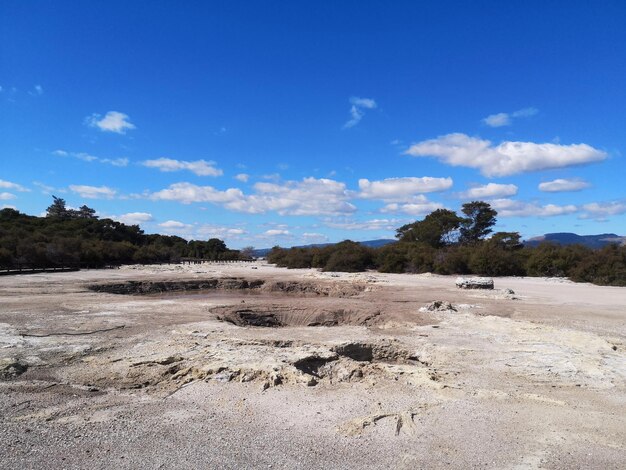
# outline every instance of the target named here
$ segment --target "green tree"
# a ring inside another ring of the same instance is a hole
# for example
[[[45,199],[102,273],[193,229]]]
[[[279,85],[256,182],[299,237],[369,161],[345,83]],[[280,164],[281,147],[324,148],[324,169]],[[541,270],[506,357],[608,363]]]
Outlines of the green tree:
[[[423,220],[402,226],[397,231],[397,237],[402,242],[419,242],[424,243],[434,248],[440,248],[452,244],[455,240],[456,234],[463,220],[453,211],[446,209],[437,209],[426,216]]]
[[[69,212],[66,207],[66,203],[64,199],[55,197],[53,194],[53,203],[48,207],[46,211],[47,211],[46,216],[48,217],[65,218],[69,218]]]
[[[374,265],[373,258],[371,249],[356,242],[349,240],[345,240],[332,246],[333,251],[322,271],[357,272],[364,271]]]
[[[95,219],[97,218],[95,210],[85,205],[82,205],[77,211],[73,211],[76,213],[76,217],[79,218]]]
[[[482,239],[492,232],[492,228],[496,222],[497,211],[491,208],[490,204],[483,201],[473,201],[462,205],[462,212],[467,217],[462,220],[460,228],[460,242],[464,244],[470,244],[475,243]]]

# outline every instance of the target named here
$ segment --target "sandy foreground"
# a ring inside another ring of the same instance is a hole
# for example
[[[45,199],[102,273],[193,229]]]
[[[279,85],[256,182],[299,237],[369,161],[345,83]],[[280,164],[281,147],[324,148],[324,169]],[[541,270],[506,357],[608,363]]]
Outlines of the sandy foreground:
[[[280,269],[267,264],[161,266],[0,277],[0,468],[381,468],[624,469],[626,454],[626,288],[600,287],[558,279],[497,278],[495,291],[466,291],[455,288],[454,277],[423,275],[352,274]],[[138,290],[195,289],[139,295]]]

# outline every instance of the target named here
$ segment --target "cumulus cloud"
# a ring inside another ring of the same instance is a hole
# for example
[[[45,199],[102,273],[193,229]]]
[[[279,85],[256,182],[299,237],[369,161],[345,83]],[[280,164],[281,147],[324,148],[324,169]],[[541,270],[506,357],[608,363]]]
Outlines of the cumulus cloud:
[[[505,217],[547,217],[571,214],[579,210],[577,206],[573,205],[567,205],[561,206],[552,204],[542,205],[527,202],[519,201],[503,198],[490,201],[491,206],[498,211],[498,216]]]
[[[594,148],[586,144],[579,144],[563,145],[551,143],[542,143],[505,141],[496,146],[489,141],[476,138],[460,133],[454,133],[416,143],[404,153],[416,157],[433,157],[448,165],[469,167],[478,169],[487,177],[514,175],[513,174],[556,168],[560,168],[604,160],[607,156],[606,152]]]
[[[99,114],[95,113],[85,119],[88,126],[97,128],[105,132],[111,132],[121,134],[125,134],[127,130],[131,130],[137,127],[129,121],[129,116],[123,113],[115,111],[110,111],[103,117]]]
[[[153,193],[149,196],[155,200],[167,200],[176,201],[188,204],[195,202],[208,202],[220,205],[230,210],[247,213],[264,213],[272,210],[282,215],[316,215],[349,213],[355,211],[356,207],[349,203],[349,193],[343,183],[327,179],[306,178],[301,181],[288,181],[280,184],[276,183],[260,182],[254,185],[255,194],[245,195],[240,189],[232,188],[223,191],[210,186],[200,186],[185,182],[172,184],[169,188]]]
[[[78,193],[81,197],[92,199],[111,199],[116,196],[117,191],[106,186],[102,186],[96,187],[97,186],[79,185],[70,185],[69,188],[72,192]]]
[[[158,169],[163,172],[173,172],[183,170],[188,170],[199,176],[219,176],[223,174],[222,170],[214,167],[215,162],[202,160],[192,161],[186,161],[167,158],[159,158],[152,160],[147,160],[141,163],[145,166]]]
[[[226,238],[235,239],[242,235],[244,235],[247,233],[245,229],[205,224],[197,228],[196,233],[202,238],[217,238],[224,239]]]
[[[490,183],[480,186],[475,186],[464,192],[459,194],[460,199],[484,199],[508,197],[516,195],[518,191],[518,187],[513,184],[503,184]]]
[[[241,182],[245,182],[244,183],[248,182],[250,177],[249,175],[244,173],[240,173],[235,176],[235,179]]]
[[[437,209],[443,208],[442,204],[436,202],[430,201],[423,196],[414,198],[413,202],[400,204],[396,203],[388,204],[379,210],[383,213],[401,213],[413,216],[420,216],[428,214]]]
[[[160,227],[168,229],[184,229],[193,227],[192,225],[183,223],[183,222],[172,220],[168,220],[168,221],[158,224],[159,226]]]
[[[393,231],[400,225],[405,223],[398,219],[370,219],[372,220],[360,221],[349,220],[345,221],[327,221],[325,225],[332,228],[347,230],[358,230],[379,231],[383,230],[388,231]]]
[[[316,242],[321,243],[319,242],[324,242],[328,241],[328,237],[325,235],[320,233],[310,232],[306,232],[302,234],[302,239],[306,241],[307,243]]]
[[[187,204],[197,202],[206,202],[222,204],[239,200],[245,197],[241,190],[234,188],[227,189],[226,191],[220,191],[211,186],[200,186],[190,183],[182,182],[170,185],[168,188],[150,194],[150,198],[156,200],[162,200],[175,201]]]
[[[113,219],[128,225],[139,225],[143,223],[150,222],[154,220],[152,214],[143,212],[132,212],[124,214],[110,217]]]
[[[256,183],[254,187],[256,194],[247,197],[246,201],[256,212],[275,211],[282,215],[330,215],[355,212],[356,207],[348,202],[350,195],[344,183],[324,178],[318,179],[311,177],[298,181],[288,181],[283,184],[263,182]],[[237,210],[238,204],[225,206]]]
[[[29,192],[30,190],[16,183],[0,179],[0,189],[8,189],[17,191],[22,192]]]
[[[605,220],[608,216],[620,215],[626,213],[626,202],[622,201],[614,201],[610,202],[592,203],[582,205],[582,209],[585,211],[580,217],[584,219],[592,219]]]
[[[453,180],[449,178],[419,177],[404,177],[400,178],[390,178],[378,181],[370,181],[367,179],[360,179],[358,183],[360,190],[359,197],[366,199],[378,199],[390,202],[407,202],[420,193],[425,193],[448,190],[453,184]]]
[[[499,113],[497,114],[490,115],[483,119],[483,122],[487,125],[491,127],[498,127],[507,126],[511,124],[511,119],[508,113]]]
[[[264,236],[272,237],[279,236],[290,236],[291,234],[288,230],[276,229],[270,229],[263,233]]]
[[[70,157],[78,159],[83,161],[90,162],[98,162],[106,164],[110,164],[114,166],[121,167],[126,167],[129,162],[128,158],[102,158],[89,154],[85,152],[71,152],[59,149],[52,152],[52,154],[57,156],[64,157]]]
[[[351,118],[344,124],[344,128],[350,128],[356,126],[362,119],[365,113],[365,109],[375,109],[377,106],[375,100],[368,98],[351,97],[350,100],[351,107],[350,110],[350,114]]]
[[[579,191],[590,187],[591,185],[587,182],[583,180],[579,179],[556,179],[554,180],[540,183],[538,187],[540,191],[549,192],[570,192]]]
[[[7,192],[0,192],[0,200],[9,200],[17,198],[18,197],[14,194]]]
[[[538,113],[538,109],[531,107],[527,107],[529,108],[524,108],[511,113],[503,113],[505,112],[490,115],[483,119],[482,122],[487,125],[491,127],[499,127],[508,126],[512,124],[513,118],[523,118],[530,117]]]

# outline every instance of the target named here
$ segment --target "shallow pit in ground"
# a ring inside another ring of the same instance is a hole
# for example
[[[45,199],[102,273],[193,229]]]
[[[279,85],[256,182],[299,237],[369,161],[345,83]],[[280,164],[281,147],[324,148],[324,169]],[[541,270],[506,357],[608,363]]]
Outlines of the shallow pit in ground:
[[[205,291],[207,295],[218,290],[223,291],[251,291],[272,294],[293,294],[301,296],[324,297],[352,297],[361,293],[368,287],[362,283],[346,282],[282,281],[267,281],[259,279],[250,279],[231,277],[186,280],[136,280],[113,283],[103,283],[87,285],[87,289],[98,292],[127,295],[136,295],[155,294],[171,292],[201,292]]]
[[[253,305],[220,306],[214,308],[210,311],[215,314],[217,319],[241,327],[269,327],[273,328],[284,327],[299,327],[303,326],[312,327],[324,326],[328,327],[345,325],[366,326],[375,324],[381,315],[381,311],[375,307],[367,306],[361,306],[357,309],[331,308],[323,308],[312,306],[301,306],[274,304],[268,305]]]

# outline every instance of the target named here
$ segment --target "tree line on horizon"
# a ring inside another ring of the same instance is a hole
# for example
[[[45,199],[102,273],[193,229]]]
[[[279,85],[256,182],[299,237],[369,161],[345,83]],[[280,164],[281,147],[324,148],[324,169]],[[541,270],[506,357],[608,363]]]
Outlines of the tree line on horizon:
[[[371,248],[349,240],[323,247],[273,248],[268,255],[268,262],[287,268],[317,268],[326,271],[358,272],[371,269],[389,273],[403,273],[472,274],[492,276],[533,276],[568,277],[575,281],[626,287],[626,246],[608,245],[600,249],[593,249],[580,245],[563,246],[550,242],[543,242],[535,247],[523,246],[519,232],[493,232],[497,213],[487,202],[473,201],[462,205],[462,215],[447,209],[437,209],[418,221],[400,227],[395,231],[398,241],[378,248]],[[249,259],[253,248],[232,251],[221,239],[191,240],[172,235],[146,234],[136,225],[128,225],[107,218],[99,219],[95,210],[85,205],[77,209],[67,208],[64,200],[53,196],[53,203],[47,208],[45,217],[29,216],[11,208],[0,209],[0,269],[71,267],[95,268],[126,264],[175,263],[184,258],[215,260]]]
[[[473,201],[462,205],[462,215],[447,209],[437,209],[418,221],[399,227],[395,233],[398,241],[378,248],[371,248],[349,240],[333,245],[321,247],[303,247],[287,249],[275,246],[268,255],[268,261],[287,268],[317,268],[327,271],[358,272],[370,269],[388,273],[425,273],[497,276],[514,276],[567,277],[576,282],[589,282],[601,285],[626,286],[626,246],[608,245],[600,249],[593,249],[580,245],[562,246],[552,242],[543,242],[535,247],[524,246],[518,232],[493,232],[497,213],[487,202]]]
[[[136,225],[127,225],[108,218],[99,219],[95,210],[84,205],[77,209],[68,209],[64,200],[53,196],[53,203],[47,208],[45,217],[29,216],[11,208],[0,209],[0,269],[73,267],[92,268],[140,263],[144,264],[178,262],[183,258],[197,258],[209,260],[227,260],[246,259],[246,254],[237,250],[229,249],[221,239],[213,238],[205,241],[195,240],[188,241],[178,236],[146,234]]]

